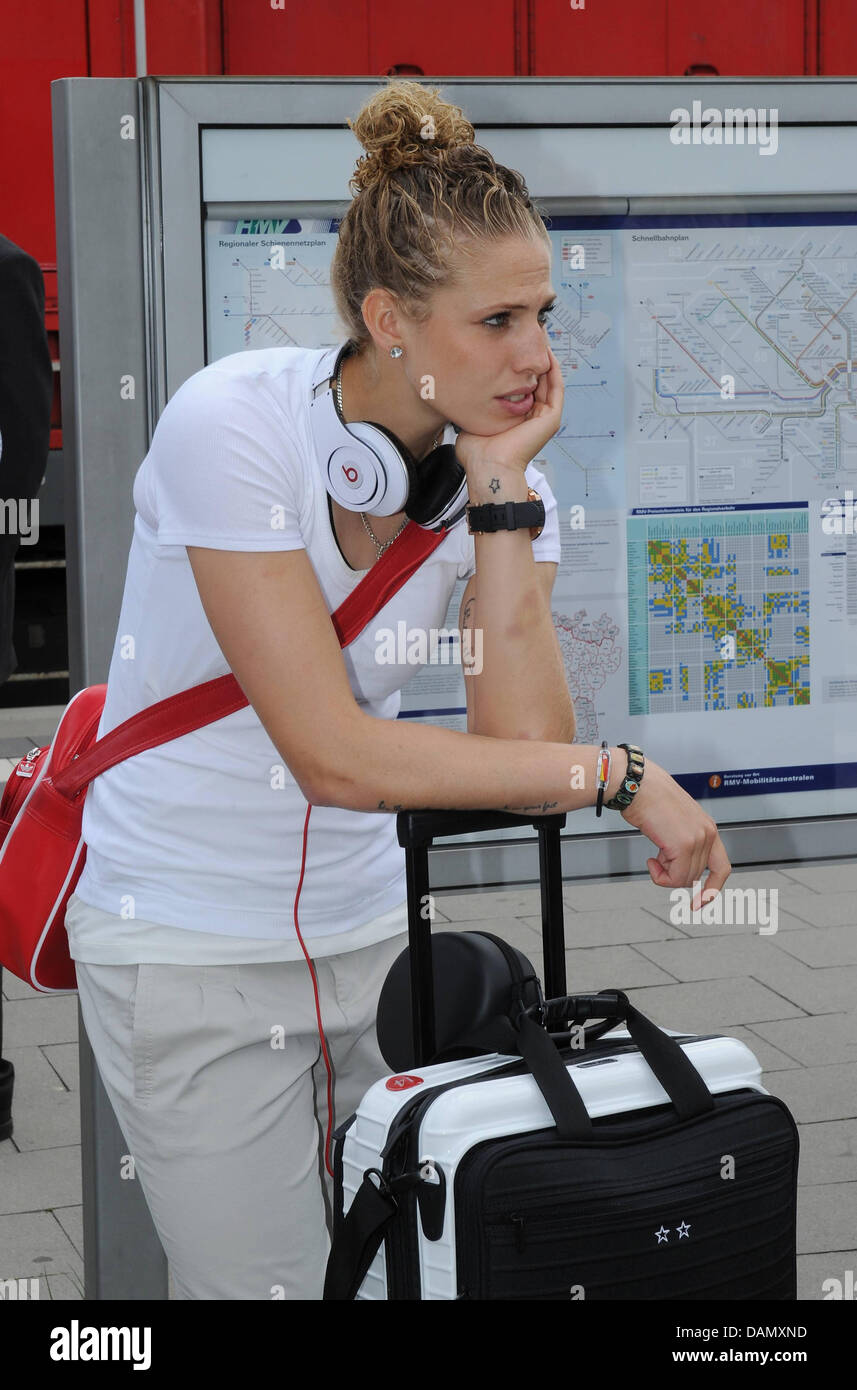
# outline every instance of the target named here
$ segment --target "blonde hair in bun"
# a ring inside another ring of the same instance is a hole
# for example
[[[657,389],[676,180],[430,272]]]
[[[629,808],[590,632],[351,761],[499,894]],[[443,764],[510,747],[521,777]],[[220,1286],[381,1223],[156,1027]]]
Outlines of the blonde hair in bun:
[[[358,159],[349,187],[355,196],[340,224],[338,241],[331,264],[331,283],[339,316],[358,350],[372,340],[362,316],[362,303],[372,288],[385,288],[397,297],[405,312],[418,324],[430,316],[432,293],[438,288],[458,283],[451,257],[478,242],[515,235],[549,241],[540,213],[531,200],[522,175],[496,163],[489,151],[475,143],[474,129],[459,107],[442,99],[437,88],[398,77],[368,97],[355,120],[347,122],[366,153]]]

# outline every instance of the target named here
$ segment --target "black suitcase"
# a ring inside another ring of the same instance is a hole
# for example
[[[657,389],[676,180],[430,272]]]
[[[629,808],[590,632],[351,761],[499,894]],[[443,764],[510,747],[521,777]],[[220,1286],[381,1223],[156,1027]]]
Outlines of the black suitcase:
[[[640,1014],[620,990],[573,996],[566,995],[560,845],[565,815],[529,818],[490,812],[405,812],[396,822],[407,865],[413,1044],[408,1061],[396,1039],[398,1075],[381,1078],[367,1092],[358,1110],[334,1133],[335,1215],[325,1299],[626,1300],[795,1300],[798,1131],[785,1104],[761,1087],[759,1063],[743,1042],[723,1036],[681,1034],[661,1029]],[[545,974],[549,998],[533,1001],[519,953],[506,949],[512,984],[503,1052],[435,1057],[434,998],[445,990],[432,965],[432,929],[420,910],[428,891],[427,852],[433,838],[502,827],[533,824],[539,833]]]

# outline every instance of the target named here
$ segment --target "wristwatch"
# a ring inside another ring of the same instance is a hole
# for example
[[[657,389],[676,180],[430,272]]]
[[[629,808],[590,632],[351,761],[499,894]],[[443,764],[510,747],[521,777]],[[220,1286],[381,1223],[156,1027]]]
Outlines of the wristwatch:
[[[524,502],[491,503],[468,506],[466,510],[469,534],[490,533],[505,529],[514,530],[529,527],[531,540],[535,540],[542,532],[546,517],[544,504],[539,494],[532,488],[528,486],[528,500]]]

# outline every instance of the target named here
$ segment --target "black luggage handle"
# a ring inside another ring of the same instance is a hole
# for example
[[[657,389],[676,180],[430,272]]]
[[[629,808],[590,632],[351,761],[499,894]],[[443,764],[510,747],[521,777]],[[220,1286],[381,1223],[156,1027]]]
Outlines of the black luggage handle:
[[[517,826],[533,826],[538,833],[545,993],[555,997],[566,993],[566,981],[560,833],[566,823],[566,813],[532,816],[485,810],[444,810],[402,811],[397,816],[397,833],[399,844],[406,852],[406,873],[408,902],[421,905],[429,896],[428,849],[435,838]],[[412,1016],[415,1066],[424,1065],[435,1055],[434,998],[431,948],[431,922],[418,913],[409,913],[409,936]]]
[[[430,845],[435,838],[516,826],[539,826],[542,822],[551,828],[563,830],[566,820],[566,813],[534,816],[501,812],[493,810],[454,810],[439,809],[424,811],[402,811],[397,816],[397,833],[400,846],[406,850]]]
[[[714,1109],[714,1099],[702,1077],[679,1044],[631,1004],[624,992],[606,990],[595,994],[572,996],[545,1001],[546,1024],[544,1028],[533,1020],[533,1009],[523,1010],[513,1022],[519,1033],[520,1050],[554,1118],[560,1138],[576,1140],[592,1138],[595,1131],[579,1092],[546,1028],[558,1019],[598,1017],[625,1020],[631,1038],[654,1075],[660,1083],[681,1119],[693,1118]]]

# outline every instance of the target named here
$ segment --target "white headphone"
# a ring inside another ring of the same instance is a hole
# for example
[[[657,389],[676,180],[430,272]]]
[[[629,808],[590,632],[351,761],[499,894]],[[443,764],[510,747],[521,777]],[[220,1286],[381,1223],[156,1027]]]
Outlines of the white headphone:
[[[336,403],[335,380],[342,360],[353,348],[349,339],[338,352],[331,372],[329,352],[323,354],[313,375],[310,396],[310,425],[325,484],[329,494],[347,510],[389,517],[404,510],[408,517],[429,530],[449,529],[464,517],[468,500],[465,471],[457,459],[453,444],[441,444],[422,460],[416,460],[401,440],[380,423],[368,421],[344,422]]]

